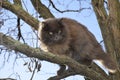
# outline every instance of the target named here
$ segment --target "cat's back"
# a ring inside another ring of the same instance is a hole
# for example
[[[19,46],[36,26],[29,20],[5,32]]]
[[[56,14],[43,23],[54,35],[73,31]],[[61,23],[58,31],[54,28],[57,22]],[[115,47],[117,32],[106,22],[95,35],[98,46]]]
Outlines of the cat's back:
[[[73,38],[77,40],[78,39],[83,40],[86,41],[84,40],[89,41],[93,41],[91,42],[95,41],[96,43],[96,38],[94,36],[85,26],[78,22],[72,19],[67,18],[63,18],[63,22],[62,22],[64,26],[68,27],[70,33]]]

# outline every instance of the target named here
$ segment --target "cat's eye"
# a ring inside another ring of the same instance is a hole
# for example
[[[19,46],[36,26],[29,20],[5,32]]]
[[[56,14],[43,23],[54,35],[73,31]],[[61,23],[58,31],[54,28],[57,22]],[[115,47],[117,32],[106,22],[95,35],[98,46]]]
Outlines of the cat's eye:
[[[59,30],[58,33],[59,35],[61,32],[61,30]]]
[[[53,33],[51,32],[48,33],[51,35],[53,35]]]

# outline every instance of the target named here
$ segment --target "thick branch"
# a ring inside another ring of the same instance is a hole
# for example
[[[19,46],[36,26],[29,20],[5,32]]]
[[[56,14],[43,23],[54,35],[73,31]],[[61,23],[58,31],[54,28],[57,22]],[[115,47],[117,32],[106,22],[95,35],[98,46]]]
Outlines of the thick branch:
[[[12,4],[6,0],[3,0],[2,5],[2,7],[8,10],[9,10],[15,14],[20,18],[26,22],[26,23],[30,25],[35,29],[37,30],[38,28],[39,21],[30,15],[24,10],[23,9],[22,7]]]
[[[112,35],[113,35],[113,42],[111,43],[114,43],[114,47],[115,53],[119,56],[117,56],[119,60],[120,58],[120,7],[119,0],[113,0],[115,1],[109,0],[108,0],[109,8],[109,27],[110,25],[109,30],[110,30]]]
[[[107,52],[108,53],[112,55],[115,60],[116,58],[116,62],[118,59],[118,63],[119,65],[120,53],[119,55],[120,51],[120,7],[119,0],[113,0],[115,1],[111,0],[108,0],[109,9],[108,12],[109,10],[109,15],[107,15],[107,13],[105,11],[104,4],[104,0],[92,0],[92,5],[94,9],[95,13],[97,17],[98,22],[100,26],[101,30],[105,45]],[[120,76],[120,73],[119,72],[117,73],[113,76],[111,76],[111,79],[119,80]],[[106,16],[101,16],[101,13],[104,15]]]
[[[113,0],[115,1],[109,0],[108,0],[109,8],[109,23],[108,27],[109,25],[109,30],[111,34],[113,39],[111,40],[113,40],[112,43],[114,47],[113,49],[115,57],[115,58],[118,63],[119,69],[120,67],[120,7],[119,0]],[[119,80],[120,78],[120,69],[118,73],[116,73],[115,78],[113,77],[115,76],[111,77],[115,79],[115,80]],[[109,47],[111,47],[110,45]]]
[[[113,46],[111,40],[113,39],[109,36],[107,35],[110,34],[109,30],[107,26],[108,26],[107,21],[108,23],[108,16],[106,11],[104,7],[104,0],[92,0],[92,5],[94,10],[99,24],[102,34],[106,48],[106,49],[108,53],[113,52],[110,50],[113,50],[112,47],[110,48],[109,46]]]
[[[70,71],[69,69],[65,71],[60,75],[54,76],[49,78],[48,80],[59,80],[67,77],[72,75],[76,75],[77,73],[74,71]]]
[[[3,35],[5,34],[0,33],[0,45],[2,45],[8,48],[9,49],[17,51],[22,53],[28,56],[29,57],[33,57],[37,58],[41,60],[45,60],[51,62],[63,65],[64,64],[65,64],[72,68],[75,72],[81,74],[79,75],[83,75],[90,78],[94,80],[108,80],[107,78],[103,76],[91,69],[90,69],[87,67],[83,65],[80,65],[79,63],[72,59],[68,57],[64,56],[54,55],[50,53],[46,53],[42,51],[39,49],[35,49],[25,44],[20,43],[20,42],[15,40],[10,37]]]
[[[14,1],[14,5],[15,4],[22,7],[22,5],[21,0],[12,0]]]
[[[51,17],[52,19],[54,16],[47,7],[43,4],[42,4],[40,0],[31,0],[31,2],[36,10],[42,17],[46,19]]]
[[[72,75],[76,75],[77,73],[74,72],[73,70],[69,69],[65,71],[62,74],[55,76],[49,78],[48,80],[59,80],[67,77]],[[97,65],[95,63],[92,63],[92,65],[89,67],[98,73],[102,74],[102,76],[107,77],[107,79],[111,80],[108,76],[109,75],[105,74],[105,72]],[[88,77],[85,77],[85,80],[88,80],[88,79],[90,80]],[[91,80],[92,80],[92,79]]]

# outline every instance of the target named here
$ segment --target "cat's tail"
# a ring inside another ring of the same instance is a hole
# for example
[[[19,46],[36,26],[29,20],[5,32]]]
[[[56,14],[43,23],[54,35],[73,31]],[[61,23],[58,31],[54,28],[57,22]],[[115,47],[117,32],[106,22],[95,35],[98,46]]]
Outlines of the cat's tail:
[[[97,56],[97,60],[101,63],[102,63],[103,67],[104,65],[105,67],[109,72],[109,73],[113,74],[116,73],[116,72],[118,68],[116,62],[114,60],[109,54],[104,53],[101,55]]]

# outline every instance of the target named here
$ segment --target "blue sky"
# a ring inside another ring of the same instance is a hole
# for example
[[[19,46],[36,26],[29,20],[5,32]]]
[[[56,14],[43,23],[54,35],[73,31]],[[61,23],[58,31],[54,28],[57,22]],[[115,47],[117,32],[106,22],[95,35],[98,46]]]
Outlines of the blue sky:
[[[93,10],[91,5],[90,0],[80,0],[83,2],[79,3],[78,0],[54,0],[57,2],[54,2],[58,8],[62,10],[69,9],[77,9],[81,7],[81,8],[85,7],[86,8],[90,7],[91,9],[84,10],[78,13],[71,13],[73,12],[65,13],[60,13],[56,11],[56,10],[51,7],[50,8],[51,12],[55,15],[55,17],[59,18],[60,17],[66,17],[74,19],[86,26],[95,36],[98,41],[98,42],[102,41],[102,38],[98,23],[97,22],[96,17]],[[10,57],[8,53],[4,51],[1,55],[0,53],[0,78],[6,77],[10,77],[17,78],[17,80],[21,79],[22,80],[29,80],[31,75],[31,73],[28,69],[27,66],[23,66],[24,62],[26,62],[30,60],[29,58],[23,58],[17,57],[16,59],[16,53],[15,55],[13,50],[12,52],[11,50]],[[57,70],[59,69],[58,65],[50,63],[45,61],[41,61],[42,65],[41,71],[40,72],[36,72],[35,76],[34,76],[33,80],[46,80],[51,76],[55,75]],[[29,25],[27,25],[23,20],[21,23],[23,26],[21,28],[23,35],[28,45],[29,45],[33,47],[37,47],[39,46],[37,40],[36,36],[33,32],[33,31]],[[16,18],[16,16],[8,11],[5,11],[3,17],[1,17],[5,19],[9,17],[10,17],[14,19],[11,19],[6,21],[4,26],[0,29],[0,32],[6,33],[10,30],[8,29],[12,29],[16,30],[16,23],[15,25],[16,20],[14,18]],[[24,3],[27,4],[25,9],[28,8],[28,12],[36,18],[39,16],[31,5],[31,4],[28,0],[24,0]],[[66,78],[65,80],[84,80],[83,77],[76,75],[78,76],[74,76]],[[17,33],[18,32],[14,32],[10,35],[16,39]],[[42,0],[43,4],[44,2],[47,7],[49,4],[48,0]],[[38,20],[43,20],[41,19],[40,19]],[[65,6],[66,5],[68,6]],[[22,40],[21,41],[22,43]],[[5,57],[7,58],[4,58]],[[17,62],[14,62],[15,61]]]

